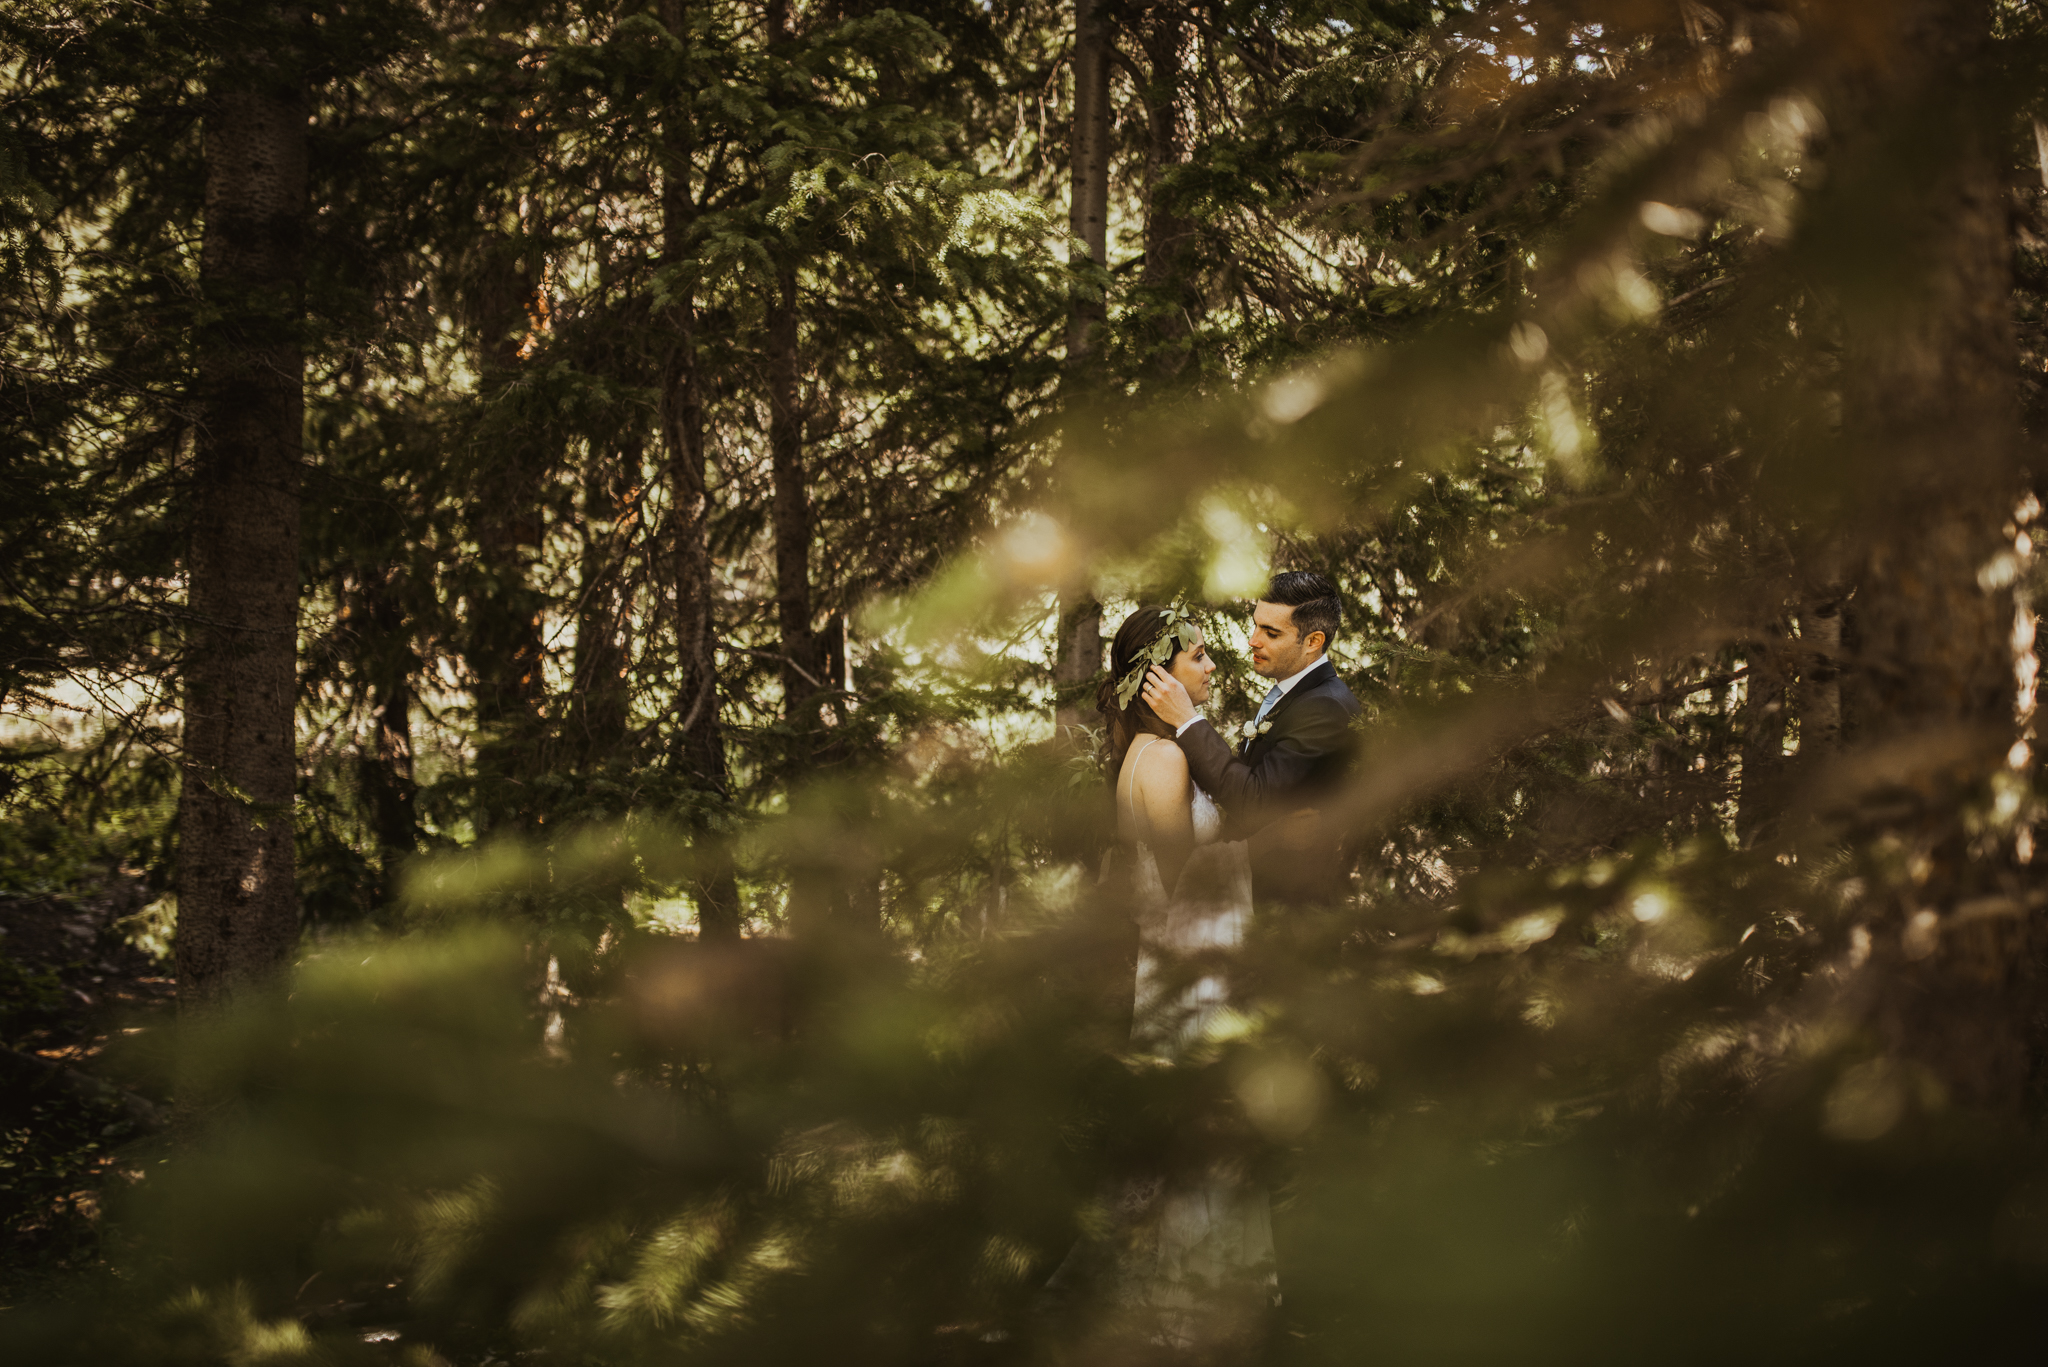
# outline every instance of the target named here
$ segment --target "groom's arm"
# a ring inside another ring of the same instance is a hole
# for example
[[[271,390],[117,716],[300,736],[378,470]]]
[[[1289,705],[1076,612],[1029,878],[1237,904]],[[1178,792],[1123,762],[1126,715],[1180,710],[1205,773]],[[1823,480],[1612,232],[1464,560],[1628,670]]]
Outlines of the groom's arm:
[[[1242,824],[1252,824],[1255,814],[1278,815],[1275,809],[1290,801],[1310,779],[1319,761],[1344,749],[1348,744],[1350,715],[1337,699],[1319,696],[1304,698],[1287,708],[1278,727],[1279,735],[1254,766],[1239,758],[1207,719],[1197,719],[1177,737],[1195,781]]]

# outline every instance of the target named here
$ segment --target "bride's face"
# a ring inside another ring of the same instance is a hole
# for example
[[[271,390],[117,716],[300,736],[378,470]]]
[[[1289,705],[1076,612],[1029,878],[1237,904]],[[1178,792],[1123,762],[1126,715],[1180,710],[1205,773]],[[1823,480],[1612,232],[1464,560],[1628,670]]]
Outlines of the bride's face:
[[[1197,636],[1194,644],[1178,653],[1171,662],[1170,672],[1185,688],[1192,702],[1199,706],[1207,700],[1210,692],[1210,678],[1217,666],[1207,653],[1206,642]]]

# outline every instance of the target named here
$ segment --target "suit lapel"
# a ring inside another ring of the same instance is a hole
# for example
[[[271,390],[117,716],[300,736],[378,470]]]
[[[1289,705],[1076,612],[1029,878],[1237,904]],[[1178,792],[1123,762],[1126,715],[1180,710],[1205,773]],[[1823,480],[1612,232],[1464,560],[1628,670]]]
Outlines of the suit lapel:
[[[1249,761],[1255,748],[1270,737],[1271,729],[1288,706],[1308,691],[1335,677],[1334,667],[1326,658],[1302,678],[1276,702],[1266,718],[1267,733],[1249,736],[1240,748],[1240,756]]]

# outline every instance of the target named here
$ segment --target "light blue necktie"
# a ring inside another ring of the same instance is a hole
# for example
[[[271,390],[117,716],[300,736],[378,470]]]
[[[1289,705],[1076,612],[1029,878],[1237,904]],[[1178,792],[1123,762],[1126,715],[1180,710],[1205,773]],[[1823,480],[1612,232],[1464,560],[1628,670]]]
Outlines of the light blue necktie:
[[[1268,714],[1284,694],[1280,685],[1276,684],[1269,690],[1255,716],[1254,721],[1254,727],[1263,722]]]

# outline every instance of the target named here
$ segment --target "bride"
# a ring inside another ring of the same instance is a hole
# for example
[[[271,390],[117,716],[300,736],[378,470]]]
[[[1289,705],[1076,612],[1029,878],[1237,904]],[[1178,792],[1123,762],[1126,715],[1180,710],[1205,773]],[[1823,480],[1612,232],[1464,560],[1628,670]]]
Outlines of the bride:
[[[1214,801],[1194,783],[1174,733],[1139,693],[1148,669],[1156,663],[1174,676],[1197,705],[1207,699],[1215,666],[1198,625],[1172,607],[1147,606],[1130,614],[1113,639],[1109,675],[1098,697],[1114,768],[1118,837],[1141,941],[1135,981],[1133,1043],[1168,1065],[1187,1060],[1233,1020],[1222,958],[1242,944],[1252,915],[1252,885],[1246,842],[1221,842],[1222,817]],[[1178,1348],[1209,1346],[1256,1331],[1260,1311],[1277,1300],[1268,1197],[1228,1160],[1208,1159],[1181,1171],[1129,1182],[1119,1200],[1120,1246],[1114,1251],[1116,1296],[1154,1342]]]

